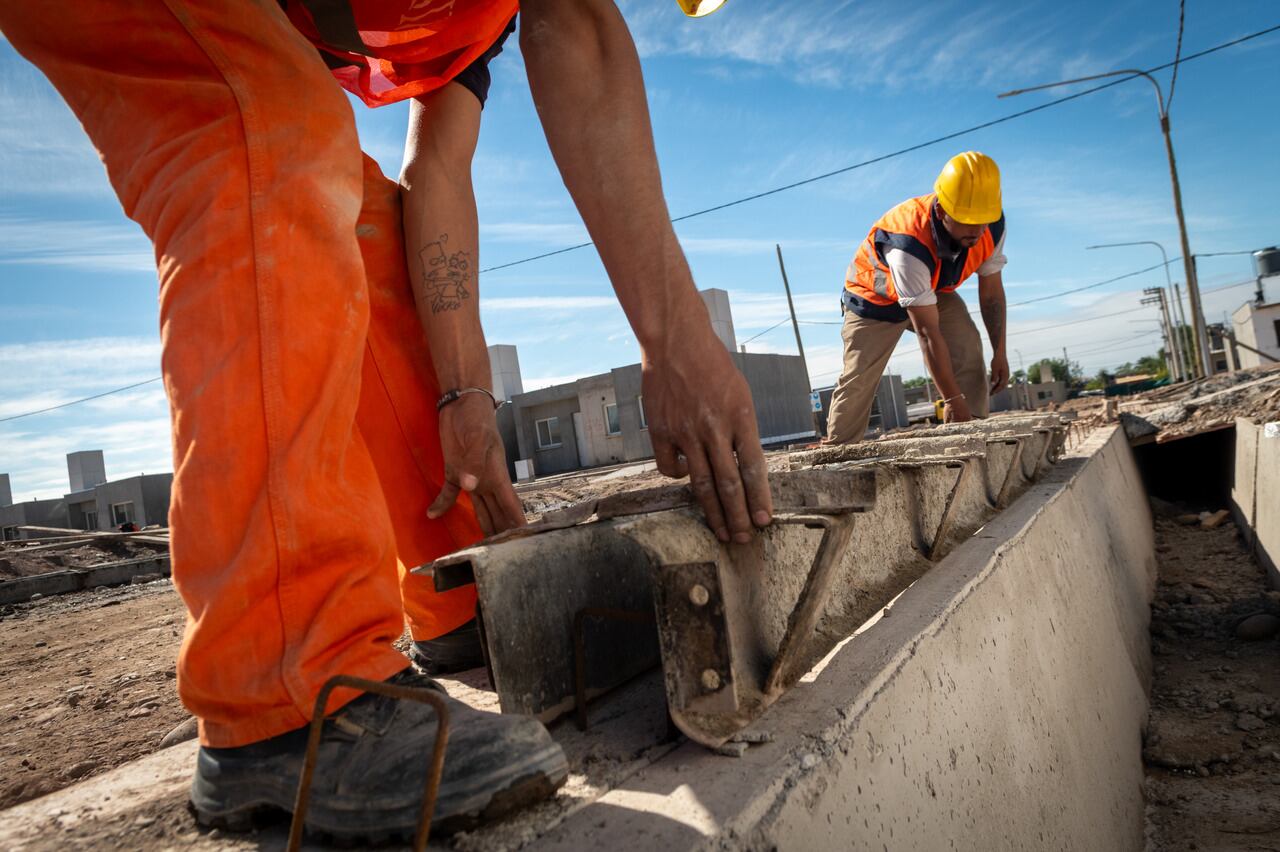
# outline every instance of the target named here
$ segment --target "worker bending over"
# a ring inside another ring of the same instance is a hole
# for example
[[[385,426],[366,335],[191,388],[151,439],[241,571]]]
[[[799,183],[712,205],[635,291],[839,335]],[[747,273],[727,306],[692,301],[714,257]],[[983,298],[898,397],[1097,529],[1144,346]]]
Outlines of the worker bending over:
[[[455,668],[477,658],[473,587],[436,594],[428,580],[405,571],[525,521],[506,471],[478,306],[477,216],[470,175],[492,58],[512,27],[518,0],[149,0],[44,0],[0,5],[0,29],[11,44],[45,73],[75,112],[99,152],[124,210],[153,240],[159,271],[162,368],[172,414],[175,473],[170,517],[174,582],[190,613],[178,664],[178,694],[200,721],[201,743],[191,798],[200,822],[239,830],[261,809],[291,809],[316,696],[337,673],[437,690],[394,646],[408,617],[422,669]],[[672,228],[663,198],[637,53],[612,0],[523,0],[520,43],[531,92],[555,161],[593,239],[642,349],[644,397],[659,470],[689,479],[718,537],[742,541],[771,519],[766,469],[749,390],[711,326]],[[340,688],[329,703],[306,825],[351,843],[414,829],[438,722],[428,706]],[[565,756],[537,720],[479,712],[446,697],[452,721],[435,824],[462,825],[547,796],[566,776]],[[388,180],[361,150],[350,105],[339,84],[373,107],[413,97],[402,180]]]
[[[904,330],[915,330],[926,366],[945,401],[945,420],[953,423],[988,415],[988,395],[1005,387],[1009,374],[1005,343],[1006,304],[1002,281],[1005,233],[998,166],[989,157],[976,151],[953,156],[936,180],[934,193],[909,199],[890,210],[873,226],[850,263],[842,296],[844,367],[831,397],[827,443],[852,443],[864,438],[880,378]],[[989,383],[984,364],[981,339],[957,288],[974,273],[978,275],[979,303],[993,351]]]

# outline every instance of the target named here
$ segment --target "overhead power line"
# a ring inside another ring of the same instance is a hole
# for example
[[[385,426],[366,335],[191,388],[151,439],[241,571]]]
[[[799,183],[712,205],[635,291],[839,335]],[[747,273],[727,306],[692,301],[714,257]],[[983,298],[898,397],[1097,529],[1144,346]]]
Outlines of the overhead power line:
[[[21,413],[0,418],[1,423],[50,412],[137,388],[149,384],[160,381],[163,377],[157,376],[152,378],[78,399],[41,409]],[[1045,330],[1094,320],[1136,311],[1143,308],[1136,309],[1049,326],[1045,326],[1018,332],[1010,332],[1008,336]],[[1205,290],[1205,294],[1212,293],[1244,286],[1254,286],[1254,281],[1246,281]],[[786,322],[783,321],[743,342],[744,344],[759,337]],[[897,353],[893,357],[919,352],[918,348]],[[806,324],[828,324],[817,321],[799,321]],[[840,324],[838,321],[830,324]],[[817,375],[829,375],[826,373]]]
[[[158,376],[149,379],[89,396],[45,408],[21,413],[0,418],[0,423],[19,419],[53,411],[90,401],[160,381],[162,377]]]
[[[1140,74],[1117,78],[1059,98],[915,144],[844,167],[672,218],[670,222],[675,223],[716,212],[834,177],[948,141],[1066,103],[1138,78]],[[1280,23],[1189,55],[1180,59],[1146,69],[1145,73],[1149,74],[1192,61],[1280,30]],[[593,246],[592,240],[582,243],[481,269],[480,274],[504,269]]]

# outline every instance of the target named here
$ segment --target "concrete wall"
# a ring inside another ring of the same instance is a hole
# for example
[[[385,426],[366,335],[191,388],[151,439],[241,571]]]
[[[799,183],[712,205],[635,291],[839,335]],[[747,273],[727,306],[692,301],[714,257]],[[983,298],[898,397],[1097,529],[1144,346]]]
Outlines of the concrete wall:
[[[578,446],[574,431],[573,414],[579,410],[579,402],[576,394],[568,398],[552,395],[544,401],[537,401],[537,394],[528,394],[523,397],[517,409],[515,420],[519,436],[520,458],[533,458],[537,475],[542,476],[576,469],[580,467]],[[539,449],[537,441],[536,420],[557,416],[559,420],[561,445],[555,448]]]
[[[104,457],[101,450],[73,452],[67,455],[67,461],[70,491],[77,492],[92,488],[97,485],[106,481]]]
[[[0,475],[0,507],[11,505],[13,501],[10,481],[10,477],[8,473],[4,473]]]
[[[1231,489],[1232,510],[1239,528],[1258,559],[1267,571],[1273,588],[1280,590],[1280,467],[1280,422],[1273,423],[1271,429],[1244,419],[1236,419],[1235,459]]]
[[[623,453],[626,461],[653,458],[653,448],[647,426],[642,424],[642,372],[639,364],[613,369],[612,374],[615,397],[618,403],[623,435]]]
[[[1051,403],[1060,403],[1067,400],[1067,388],[1065,382],[1053,381],[1046,383],[1031,383],[1026,387],[1032,409],[1044,408]]]
[[[0,530],[26,525],[68,528],[68,514],[67,505],[63,499],[48,499],[27,501],[0,508]],[[26,534],[14,533],[19,538],[27,538]]]
[[[1280,359],[1280,331],[1276,328],[1280,320],[1280,302],[1260,306],[1248,301],[1232,314],[1232,322],[1235,335],[1239,342],[1272,355]],[[1267,361],[1255,353],[1240,348],[1238,352],[1240,367],[1247,368],[1263,366],[1274,362]]]
[[[730,352],[737,351],[736,339],[728,295],[727,291],[716,288],[708,288],[699,292],[708,311],[709,316],[714,331]]]
[[[498,400],[509,400],[514,396],[524,392],[518,359],[517,348],[513,345],[493,345],[488,347],[493,392]]]
[[[141,476],[145,518],[145,525],[153,524],[167,527],[172,486],[173,474],[153,474]]]
[[[1109,427],[1097,432],[1008,508],[907,589],[881,617],[840,646],[756,724],[774,738],[731,761],[687,743],[573,815],[533,849],[593,848],[843,850],[1021,849],[1142,850],[1144,826],[1141,745],[1151,664],[1147,628],[1155,571],[1153,530],[1144,492],[1124,433]]]
[[[772,439],[796,440],[796,436],[813,435],[814,429],[809,399],[809,379],[805,372],[803,360],[798,356],[757,353],[733,353],[734,362],[747,381],[755,404],[760,437],[766,444]]]
[[[581,454],[587,466],[595,466],[619,463],[625,460],[624,441],[622,434],[609,435],[606,424],[605,405],[617,404],[612,374],[604,374],[579,380],[577,384],[579,410],[581,415],[582,431],[586,441],[585,452]]]

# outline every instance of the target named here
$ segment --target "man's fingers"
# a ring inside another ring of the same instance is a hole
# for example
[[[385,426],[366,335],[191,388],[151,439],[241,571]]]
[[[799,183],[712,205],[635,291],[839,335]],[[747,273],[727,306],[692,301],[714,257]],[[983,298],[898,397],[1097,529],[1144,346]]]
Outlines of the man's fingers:
[[[673,478],[682,478],[689,473],[688,466],[683,457],[672,443],[664,438],[654,436],[652,441],[656,464],[660,473]]]
[[[470,496],[477,520],[485,537],[489,537],[495,533],[495,527],[488,507],[482,494],[474,493]]]
[[[492,492],[486,495],[493,515],[493,520],[505,530],[525,525],[527,523],[521,503],[504,470],[497,474],[501,478],[497,486]]]
[[[737,461],[727,442],[721,441],[707,448],[710,462],[715,480],[715,487],[732,539],[739,543],[746,543],[750,541],[753,526],[748,511],[746,496]]]
[[[771,522],[773,509],[771,492],[769,487],[767,463],[757,435],[753,429],[748,439],[737,443],[737,461],[746,495],[747,502],[752,521],[758,527],[765,527]]]
[[[427,510],[428,518],[435,519],[444,515],[455,503],[459,490],[458,484],[447,479],[440,493]]]
[[[696,445],[691,447],[685,447],[685,457],[689,472],[689,483],[691,492],[703,510],[708,524],[720,541],[726,543],[730,541],[730,536],[721,505],[715,479],[702,446]]]

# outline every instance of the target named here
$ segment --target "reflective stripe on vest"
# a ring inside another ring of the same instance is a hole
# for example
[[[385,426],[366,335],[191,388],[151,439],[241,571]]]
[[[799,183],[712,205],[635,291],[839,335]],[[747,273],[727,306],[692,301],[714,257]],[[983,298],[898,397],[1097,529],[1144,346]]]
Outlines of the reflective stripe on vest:
[[[923,262],[930,273],[932,288],[943,293],[953,291],[993,255],[1005,225],[1003,218],[987,228],[975,246],[961,252],[953,263],[940,260],[936,247],[933,212],[936,196],[931,194],[910,199],[889,210],[871,229],[866,239],[860,244],[846,275],[846,288],[868,302],[879,305],[895,304],[898,298],[891,271],[884,258],[890,249],[901,250]],[[940,280],[945,267],[951,280]]]

